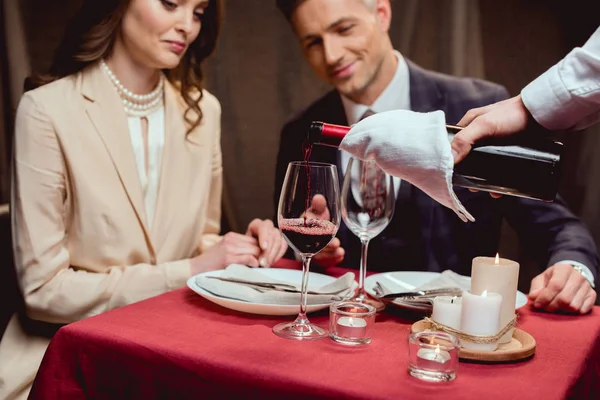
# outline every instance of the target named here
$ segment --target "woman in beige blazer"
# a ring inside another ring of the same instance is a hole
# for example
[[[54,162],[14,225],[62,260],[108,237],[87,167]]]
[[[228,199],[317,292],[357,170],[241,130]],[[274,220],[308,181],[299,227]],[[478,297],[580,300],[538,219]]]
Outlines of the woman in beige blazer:
[[[232,233],[219,237],[222,178],[220,139],[220,105],[216,98],[202,88],[200,64],[213,50],[220,29],[219,0],[88,0],[72,22],[54,60],[50,75],[43,80],[43,85],[26,93],[19,104],[16,122],[12,201],[15,260],[27,313],[12,318],[0,344],[0,399],[26,397],[53,331],[59,326],[181,287],[191,275],[237,262],[255,266],[268,266],[280,258],[287,248],[281,234],[270,221],[253,220],[246,235]]]

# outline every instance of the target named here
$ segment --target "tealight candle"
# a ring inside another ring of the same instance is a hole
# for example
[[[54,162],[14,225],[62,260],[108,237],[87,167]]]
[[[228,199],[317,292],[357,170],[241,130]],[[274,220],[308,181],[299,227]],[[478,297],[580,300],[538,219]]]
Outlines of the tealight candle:
[[[330,335],[331,339],[338,343],[350,345],[364,345],[371,342],[370,329],[374,325],[376,308],[368,304],[349,301],[341,301],[343,302],[333,303],[330,307]]]
[[[465,291],[462,296],[461,319],[460,325],[463,332],[472,335],[485,336],[489,336],[497,334],[500,328],[500,314],[502,299],[502,295],[495,293],[490,293],[485,291],[480,295],[473,294]],[[497,348],[498,342],[488,344],[476,343],[465,340],[461,340],[461,345],[463,348],[483,351],[493,351]]]
[[[459,351],[459,343],[456,337],[444,332],[427,331],[415,332],[411,333],[408,340],[409,348],[408,354],[409,358],[409,363],[408,370],[411,375],[420,379],[432,382],[452,381],[456,376],[456,370],[458,365]]]
[[[366,332],[367,322],[363,318],[351,317],[340,317],[337,321],[337,331],[338,335],[343,336],[349,338],[361,338],[365,336]]]
[[[447,296],[439,296],[434,299],[431,319],[437,322],[458,330],[460,329],[461,307],[461,298],[454,296],[455,297]]]
[[[501,258],[497,254],[495,259],[491,257],[477,257],[472,260],[471,285],[471,293],[481,293],[485,290],[502,295],[502,302],[500,314],[500,329],[507,325],[515,316],[515,310],[519,270],[519,263],[511,260]],[[500,339],[499,343],[507,343],[511,341],[513,333],[512,329]]]
[[[423,348],[419,349],[417,353],[417,357],[423,360],[435,362],[442,364],[448,362],[451,358],[449,353],[444,350],[440,350],[439,343],[433,350],[431,349]]]

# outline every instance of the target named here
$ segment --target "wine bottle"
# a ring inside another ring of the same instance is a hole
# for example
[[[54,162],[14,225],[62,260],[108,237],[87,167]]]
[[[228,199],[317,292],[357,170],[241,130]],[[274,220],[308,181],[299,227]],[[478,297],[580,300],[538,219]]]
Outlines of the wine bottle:
[[[564,146],[560,142],[535,134],[529,135],[524,133],[510,137],[490,139],[482,141],[476,144],[468,155],[459,163],[454,166],[453,185],[466,188],[534,199],[544,201],[553,201],[557,194],[560,177],[561,159]],[[314,121],[310,126],[307,138],[309,143],[335,147],[339,146],[350,127]],[[462,127],[446,125],[449,141],[462,129]]]

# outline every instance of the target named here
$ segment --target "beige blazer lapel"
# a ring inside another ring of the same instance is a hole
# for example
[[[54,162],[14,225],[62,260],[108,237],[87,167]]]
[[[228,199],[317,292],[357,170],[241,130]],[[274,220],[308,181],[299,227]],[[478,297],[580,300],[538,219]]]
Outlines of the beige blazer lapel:
[[[156,209],[151,232],[152,241],[156,249],[159,249],[168,235],[177,213],[183,211],[178,200],[189,196],[191,177],[193,167],[191,146],[203,146],[200,144],[190,143],[187,132],[188,126],[184,118],[184,113],[187,107],[174,86],[166,81],[165,88],[165,145],[163,151]]]
[[[100,136],[113,162],[126,193],[142,227],[150,247],[151,254],[155,255],[151,244],[146,222],[145,204],[140,179],[130,138],[127,117],[124,111],[121,99],[103,70],[96,64],[83,71],[81,78],[81,93],[87,99],[85,108],[88,115],[97,132]]]

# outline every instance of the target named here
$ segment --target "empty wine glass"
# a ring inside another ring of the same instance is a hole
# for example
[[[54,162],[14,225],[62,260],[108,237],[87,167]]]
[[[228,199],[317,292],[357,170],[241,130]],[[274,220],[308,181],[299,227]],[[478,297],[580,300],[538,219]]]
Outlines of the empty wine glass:
[[[335,236],[340,226],[339,191],[337,169],[334,165],[321,163],[305,162],[291,162],[288,166],[278,206],[278,224],[287,242],[302,259],[302,278],[300,308],[299,314],[295,321],[279,324],[273,327],[273,332],[281,337],[300,340],[309,340],[327,337],[327,330],[311,324],[306,315],[308,273],[312,257],[328,245]]]
[[[355,158],[350,158],[343,183],[341,198],[342,217],[345,224],[361,240],[361,252],[359,282],[359,287],[353,301],[369,303],[379,309],[383,308],[383,303],[369,296],[364,287],[367,265],[367,259],[368,247],[370,240],[378,235],[387,227],[393,216],[395,205],[395,194],[393,178],[378,167],[374,161],[365,161]]]

